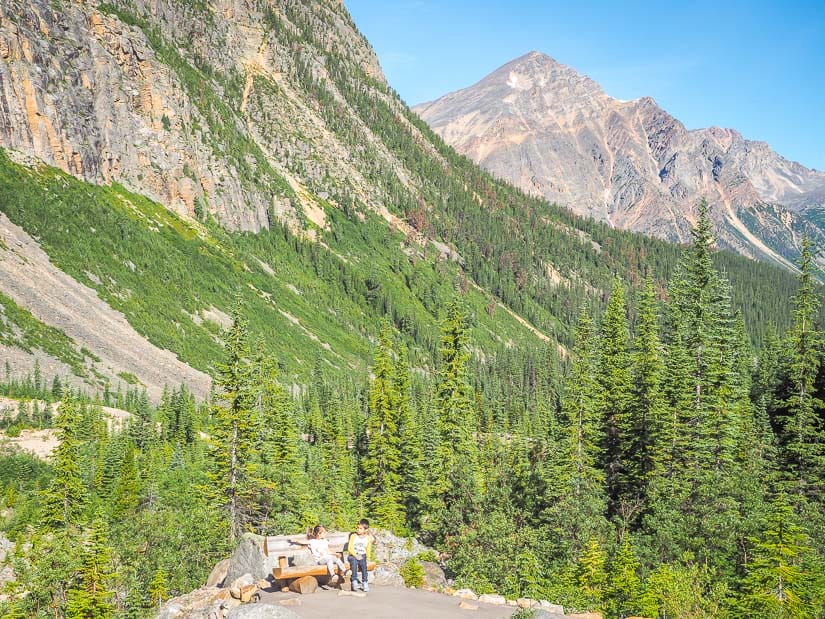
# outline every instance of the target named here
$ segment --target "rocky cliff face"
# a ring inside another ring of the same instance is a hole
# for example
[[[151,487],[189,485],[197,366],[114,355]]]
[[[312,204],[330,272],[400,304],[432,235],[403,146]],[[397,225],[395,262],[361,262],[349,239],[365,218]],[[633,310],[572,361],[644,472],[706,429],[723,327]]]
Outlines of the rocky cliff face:
[[[783,159],[764,143],[745,140],[737,131],[715,127],[690,131],[648,97],[624,102],[607,96],[596,82],[540,53],[532,52],[503,66],[473,86],[414,108],[447,142],[496,175],[528,191],[621,228],[643,232],[679,242],[687,242],[698,199],[707,198],[721,244],[747,256],[765,258],[786,264],[796,255],[801,234],[806,231],[819,241],[825,241],[825,228],[812,224],[825,208],[825,174]]]
[[[343,70],[383,83],[384,78],[371,48],[356,29],[340,2],[254,2],[227,0],[207,3],[164,0],[104,3],[84,1],[11,0],[0,7],[0,145],[31,155],[94,184],[117,182],[154,199],[179,213],[202,218],[209,213],[230,229],[258,230],[274,215],[299,227],[308,220],[323,227],[323,213],[317,201],[348,192],[359,196],[370,207],[378,208],[385,198],[362,176],[368,159],[373,155],[408,184],[404,171],[325,79],[330,70]],[[328,127],[330,105],[353,126],[353,143],[343,143]]]

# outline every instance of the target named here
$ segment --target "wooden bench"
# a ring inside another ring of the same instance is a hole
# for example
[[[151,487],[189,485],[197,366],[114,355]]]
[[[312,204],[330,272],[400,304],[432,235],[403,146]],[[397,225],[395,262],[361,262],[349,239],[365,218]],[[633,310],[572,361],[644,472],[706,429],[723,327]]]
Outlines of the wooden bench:
[[[288,564],[295,555],[309,556],[310,552],[307,546],[295,544],[297,540],[305,541],[307,536],[295,535],[293,536],[271,536],[263,538],[263,552],[265,556],[278,557],[278,566],[272,569],[273,576],[276,580],[287,581],[307,576],[321,577],[329,574],[326,565],[315,565],[297,566]],[[329,536],[330,550],[341,556],[350,534],[343,534],[334,534]],[[374,571],[377,564],[372,561],[367,564],[368,571]],[[334,571],[343,579],[344,575],[337,566]]]

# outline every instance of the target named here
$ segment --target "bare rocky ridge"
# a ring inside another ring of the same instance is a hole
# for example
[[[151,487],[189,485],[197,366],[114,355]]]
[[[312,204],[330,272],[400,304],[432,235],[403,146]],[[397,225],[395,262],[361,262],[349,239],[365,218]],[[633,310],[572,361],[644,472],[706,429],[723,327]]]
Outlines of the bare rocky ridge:
[[[229,229],[256,230],[269,226],[271,213],[298,229],[304,219],[324,227],[323,199],[335,206],[335,195],[351,195],[379,213],[387,197],[362,175],[376,157],[408,187],[413,186],[408,171],[356,115],[326,77],[326,55],[338,54],[367,78],[385,83],[377,58],[339,1],[308,3],[287,0],[254,5],[238,0],[220,0],[198,8],[169,0],[115,2],[105,6],[97,2],[62,2],[58,11],[49,0],[11,0],[0,8],[0,145],[31,155],[94,184],[117,182],[154,199],[183,216],[208,211]],[[315,97],[289,76],[296,50],[309,73],[323,82],[341,117],[348,117],[358,133],[352,144],[345,144],[331,132]],[[301,31],[289,19],[297,14],[303,28],[316,28],[323,35],[297,46],[289,37]],[[113,5],[131,17],[122,20]]]
[[[148,395],[155,401],[159,400],[164,384],[186,383],[199,397],[205,397],[209,389],[209,376],[182,363],[173,353],[156,347],[132,328],[123,316],[100,299],[96,291],[76,281],[53,265],[45,253],[30,236],[0,212],[0,281],[3,291],[17,304],[30,310],[34,316],[46,324],[61,330],[75,342],[78,349],[84,348],[95,353],[97,359],[86,357],[85,362],[89,370],[109,378],[113,385],[118,385],[120,373],[127,372],[135,376],[146,387]]]
[[[825,242],[825,230],[811,222],[825,210],[825,174],[786,160],[772,151],[766,143],[746,140],[734,130],[715,127],[690,131],[648,97],[625,102],[607,96],[596,82],[538,52],[532,52],[501,67],[476,84],[413,108],[445,141],[495,175],[581,214],[610,222],[615,227],[647,233],[678,242],[687,242],[699,198],[707,198],[721,244],[745,255],[788,264],[796,254],[803,231],[808,231],[816,242]]]

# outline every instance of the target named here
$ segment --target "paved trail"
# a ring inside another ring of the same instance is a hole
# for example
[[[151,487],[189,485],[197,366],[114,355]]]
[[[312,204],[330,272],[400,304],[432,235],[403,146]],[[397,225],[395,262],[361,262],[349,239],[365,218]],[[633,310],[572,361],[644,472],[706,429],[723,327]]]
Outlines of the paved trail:
[[[459,608],[460,599],[439,593],[402,588],[373,586],[366,597],[340,596],[337,590],[319,590],[315,593],[303,596],[293,593],[272,593],[262,592],[261,603],[277,603],[280,599],[299,598],[302,605],[289,607],[297,614],[306,619],[365,619],[369,618],[390,619],[450,619],[458,617],[492,619],[509,618],[516,609],[509,607],[497,606],[470,602],[479,606],[478,610],[467,610]]]

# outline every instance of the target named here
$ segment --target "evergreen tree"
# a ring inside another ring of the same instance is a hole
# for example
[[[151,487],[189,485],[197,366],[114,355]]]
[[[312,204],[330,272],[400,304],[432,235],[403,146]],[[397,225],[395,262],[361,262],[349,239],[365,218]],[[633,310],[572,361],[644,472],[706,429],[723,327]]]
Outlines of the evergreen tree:
[[[413,410],[411,377],[407,347],[402,342],[398,349],[398,356],[394,371],[394,386],[397,397],[401,467],[400,474],[400,493],[406,516],[407,523],[412,527],[416,527],[419,515],[421,498],[420,494],[423,481],[422,460],[422,445],[420,428]]]
[[[611,614],[617,617],[625,617],[638,614],[641,594],[641,583],[638,573],[640,564],[634,553],[629,536],[625,536],[613,561],[609,570],[608,605]]]
[[[269,492],[268,505],[269,516],[276,531],[301,524],[301,515],[305,509],[309,490],[308,484],[301,460],[299,431],[293,403],[284,387],[279,382],[279,372],[276,362],[270,357],[263,356],[258,361],[257,373],[258,395],[257,413],[260,417],[260,444],[258,450],[266,469],[267,484],[260,486]]]
[[[578,588],[589,611],[603,609],[607,591],[608,577],[606,569],[606,556],[597,539],[589,540],[577,562],[577,580]]]
[[[638,322],[633,343],[632,364],[633,387],[630,405],[630,444],[627,462],[627,483],[630,496],[642,506],[646,504],[649,485],[656,470],[663,471],[667,461],[667,453],[671,447],[665,435],[666,419],[667,414],[662,386],[664,372],[654,291],[652,280],[648,278],[638,301]]]
[[[255,394],[252,382],[253,372],[246,319],[242,316],[242,308],[239,300],[232,313],[232,326],[225,332],[223,341],[227,359],[216,366],[217,374],[214,381],[218,391],[212,409],[214,421],[208,442],[211,460],[210,485],[204,489],[210,500],[225,516],[228,540],[232,546],[254,513],[253,498],[257,493],[257,467],[253,457],[255,442],[259,426],[254,410]]]
[[[440,361],[434,399],[435,409],[438,415],[439,438],[436,455],[437,469],[428,500],[428,520],[422,525],[438,538],[460,530],[472,516],[478,493],[477,467],[478,463],[478,449],[475,434],[477,424],[474,394],[469,382],[468,368],[467,329],[464,314],[457,301],[452,301],[448,306],[441,330]]]
[[[111,550],[107,544],[104,521],[99,514],[93,523],[84,549],[83,558],[80,574],[80,588],[69,589],[67,602],[66,615],[68,619],[105,619],[114,616],[114,608],[111,601],[113,595],[108,587],[114,575],[112,568]]]
[[[84,509],[88,501],[88,493],[82,478],[80,468],[80,453],[81,439],[79,435],[81,405],[75,397],[70,394],[66,394],[59,408],[58,415],[59,441],[53,455],[54,469],[54,477],[44,496],[44,511],[43,520],[45,525],[51,528],[66,528],[79,525],[83,520]]]
[[[801,527],[794,522],[793,509],[785,496],[781,495],[773,502],[768,526],[759,540],[752,540],[755,546],[743,587],[745,592],[742,602],[742,616],[782,618],[813,617],[812,597],[817,593],[806,588],[812,584],[811,575],[804,572],[804,558],[810,551],[808,538]]]
[[[596,346],[592,320],[583,310],[576,328],[576,343],[571,355],[571,366],[564,394],[562,412],[566,430],[558,450],[551,454],[545,474],[546,484],[544,519],[555,534],[562,549],[561,554],[571,560],[578,556],[586,543],[605,534],[607,523],[605,519],[607,500],[604,490],[604,470],[599,466],[601,437],[598,412],[600,392],[596,380]]]
[[[825,465],[825,404],[817,392],[815,383],[822,361],[822,332],[817,324],[820,302],[815,291],[813,278],[814,256],[811,241],[805,236],[802,245],[802,250],[799,260],[799,288],[794,300],[793,322],[787,337],[787,395],[783,404],[784,414],[780,419],[780,441],[786,478],[794,485],[793,492],[801,497],[806,497],[818,502],[824,499]]]
[[[597,387],[599,391],[598,412],[603,430],[600,460],[605,476],[606,491],[608,496],[608,514],[615,515],[633,501],[628,488],[627,453],[632,429],[629,411],[633,389],[629,350],[629,334],[623,288],[620,281],[616,280],[605,313],[600,335],[597,366]]]
[[[362,462],[365,486],[368,497],[370,512],[381,525],[396,531],[404,525],[404,513],[401,494],[401,464],[399,418],[399,395],[396,388],[390,327],[388,323],[383,324],[373,367],[374,378],[371,384],[369,398],[369,415],[367,423],[367,452]]]
[[[155,572],[149,585],[149,591],[148,589],[150,603],[154,608],[159,609],[168,596],[167,585],[167,576],[162,568],[158,568]]]

